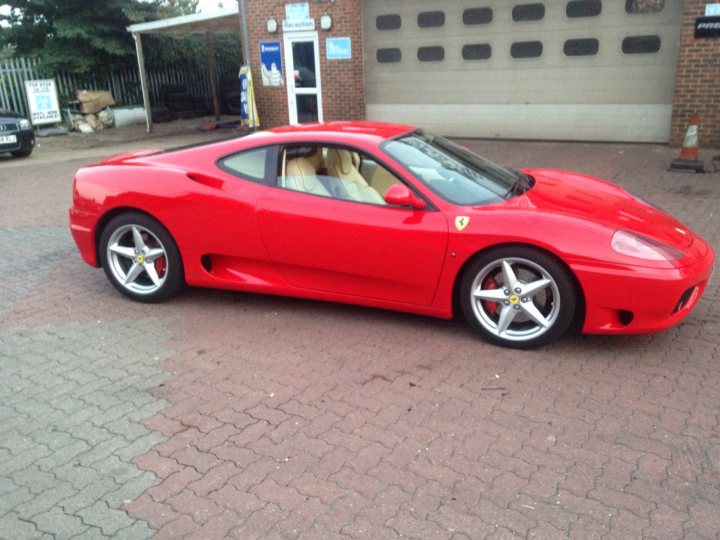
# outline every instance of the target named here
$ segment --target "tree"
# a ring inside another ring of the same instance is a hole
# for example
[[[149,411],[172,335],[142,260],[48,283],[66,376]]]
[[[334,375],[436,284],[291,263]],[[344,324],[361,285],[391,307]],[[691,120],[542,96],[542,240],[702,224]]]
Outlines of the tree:
[[[135,61],[134,43],[126,28],[131,24],[171,16],[195,12],[199,0],[93,0],[6,0],[10,8],[9,15],[0,15],[0,22],[4,20],[9,26],[0,31],[0,45],[10,45],[18,56],[38,56],[46,69],[51,72],[66,71],[80,74],[100,71],[105,72],[133,66]]]

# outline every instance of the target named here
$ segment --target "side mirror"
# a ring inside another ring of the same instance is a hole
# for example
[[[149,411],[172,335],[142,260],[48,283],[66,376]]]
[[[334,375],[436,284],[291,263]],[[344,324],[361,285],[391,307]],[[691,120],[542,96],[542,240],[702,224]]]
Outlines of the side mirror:
[[[401,183],[398,183],[391,186],[386,193],[384,199],[388,204],[398,206],[409,206],[415,209],[424,209],[426,205],[425,201],[414,195],[414,193],[405,185]]]

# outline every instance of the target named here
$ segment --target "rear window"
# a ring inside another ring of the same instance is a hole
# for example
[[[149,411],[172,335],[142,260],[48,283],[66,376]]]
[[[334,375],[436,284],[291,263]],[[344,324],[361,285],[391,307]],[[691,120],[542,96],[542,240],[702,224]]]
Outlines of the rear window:
[[[240,177],[260,182],[264,181],[266,177],[269,147],[264,147],[243,152],[227,157],[217,163],[225,171]]]

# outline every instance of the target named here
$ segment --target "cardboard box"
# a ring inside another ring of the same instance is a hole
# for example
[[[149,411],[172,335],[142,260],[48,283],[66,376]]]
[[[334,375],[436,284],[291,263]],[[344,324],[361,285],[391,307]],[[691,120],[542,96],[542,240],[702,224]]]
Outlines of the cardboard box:
[[[76,92],[77,101],[80,103],[80,111],[84,114],[95,113],[109,106],[115,105],[115,101],[110,91],[100,91],[78,90]]]

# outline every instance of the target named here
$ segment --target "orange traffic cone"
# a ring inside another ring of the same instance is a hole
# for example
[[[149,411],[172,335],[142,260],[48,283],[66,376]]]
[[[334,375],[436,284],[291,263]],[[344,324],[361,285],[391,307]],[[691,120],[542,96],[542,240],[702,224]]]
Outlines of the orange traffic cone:
[[[690,121],[680,154],[679,158],[672,161],[669,170],[677,172],[704,172],[704,162],[698,159],[698,141],[700,120],[698,115],[693,115]]]

